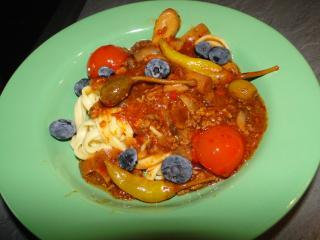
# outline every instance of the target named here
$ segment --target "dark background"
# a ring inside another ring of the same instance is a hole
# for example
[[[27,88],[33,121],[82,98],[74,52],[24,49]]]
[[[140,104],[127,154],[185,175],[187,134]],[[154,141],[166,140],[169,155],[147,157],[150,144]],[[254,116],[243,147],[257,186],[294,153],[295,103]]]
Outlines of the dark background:
[[[0,80],[0,94],[6,83],[17,68],[28,55],[38,46],[54,34],[78,20],[79,17],[82,18],[94,13],[100,8],[107,5],[111,7],[122,5],[126,3],[137,2],[137,0],[99,1],[92,1],[80,0],[33,1],[24,1],[18,2],[12,1],[3,6],[0,16],[2,37],[1,41]],[[266,1],[242,0],[204,0],[208,2],[212,2],[234,8],[247,13],[269,24],[274,27],[288,38],[302,53],[306,58],[319,79],[320,73],[320,69],[319,65],[320,59],[320,1],[316,0],[270,0]],[[86,4],[86,12],[82,11]]]
[[[29,54],[44,41],[57,32],[76,21],[85,3],[85,0],[71,0],[67,1],[11,1],[2,6],[2,10],[0,15],[1,37],[1,41],[0,74],[0,94],[4,86],[16,69]]]
[[[6,3],[2,7],[0,17],[1,34],[0,93],[12,74],[27,56],[39,45],[57,32],[80,19],[105,9],[137,1],[138,0],[68,0],[64,1],[27,1]],[[304,56],[311,66],[318,79],[320,78],[320,0],[270,0],[266,1],[246,0],[205,0],[208,2],[212,2],[236,9],[248,14],[270,25],[284,35]],[[259,240],[270,239],[295,239],[320,240],[320,174],[319,171],[315,178],[302,198],[291,211],[268,231],[258,238]],[[14,216],[0,197],[0,239],[31,239],[35,238]]]

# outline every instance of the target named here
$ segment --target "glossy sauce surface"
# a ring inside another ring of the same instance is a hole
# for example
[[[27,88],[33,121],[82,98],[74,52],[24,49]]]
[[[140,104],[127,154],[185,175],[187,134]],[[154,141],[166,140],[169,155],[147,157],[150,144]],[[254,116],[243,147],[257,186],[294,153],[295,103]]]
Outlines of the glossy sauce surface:
[[[187,87],[182,91],[171,90],[168,86],[146,83],[138,83],[133,86],[129,95],[119,106],[122,110],[114,115],[118,118],[127,120],[134,131],[134,141],[129,144],[139,150],[144,143],[146,149],[139,155],[143,157],[154,154],[170,152],[181,155],[192,161],[193,167],[193,173],[191,181],[209,178],[214,175],[198,163],[192,148],[192,139],[200,132],[214,126],[223,125],[231,126],[240,133],[244,141],[244,156],[240,165],[252,156],[258,145],[267,126],[267,115],[265,106],[259,94],[249,101],[240,101],[232,97],[229,93],[227,84],[215,85],[210,92],[201,92],[197,89]],[[129,194],[124,192],[111,182],[106,183],[106,177],[101,177],[101,172],[96,171],[96,165],[90,168],[90,164],[80,163],[80,167],[82,174],[87,181],[108,191],[117,198],[126,199],[132,198]],[[134,62],[122,73],[129,76],[143,76],[147,60],[140,62]],[[167,79],[188,79],[192,74],[184,69],[171,63],[171,73]],[[90,111],[90,116],[94,118],[102,114],[105,108],[101,103],[96,103]],[[109,80],[103,78],[93,78],[90,83],[93,89],[98,91],[104,83]],[[183,193],[203,187],[211,183],[221,180],[218,176],[215,180],[205,184],[198,184],[180,192]],[[187,42],[180,51],[189,56],[194,56],[191,45]],[[92,162],[103,162],[106,158],[102,152],[91,158]],[[245,118],[245,127],[238,126],[240,117]],[[142,170],[133,170],[134,175],[143,176]],[[107,175],[104,164],[100,164],[103,174]],[[117,158],[117,154],[109,157],[114,162]],[[160,135],[156,134],[151,128],[155,129]],[[89,167],[82,166],[87,164]]]

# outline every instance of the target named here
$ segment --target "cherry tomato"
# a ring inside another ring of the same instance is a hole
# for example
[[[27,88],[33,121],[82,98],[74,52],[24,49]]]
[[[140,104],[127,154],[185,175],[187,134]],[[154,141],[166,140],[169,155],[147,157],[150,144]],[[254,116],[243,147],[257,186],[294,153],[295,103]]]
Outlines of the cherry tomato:
[[[114,71],[118,70],[124,64],[127,59],[129,55],[123,48],[112,45],[106,45],[100,47],[93,52],[90,57],[88,61],[87,66],[88,77],[90,78],[94,78],[99,77],[98,72],[101,67],[105,66],[110,68]]]
[[[192,156],[194,161],[198,162],[206,168],[215,174],[222,177],[229,177],[237,168],[241,164],[243,160],[244,154],[244,141],[242,137],[239,132],[235,129],[231,127],[226,125],[211,127],[204,131],[196,134],[192,139]]]
[[[192,135],[191,142],[192,142],[191,155],[192,161],[195,163],[199,163],[199,158],[197,152],[197,148],[199,144],[199,142],[201,139],[201,133],[197,131],[196,133]]]
[[[178,96],[176,91],[170,91],[168,94],[170,99],[174,101],[178,99],[177,98]]]

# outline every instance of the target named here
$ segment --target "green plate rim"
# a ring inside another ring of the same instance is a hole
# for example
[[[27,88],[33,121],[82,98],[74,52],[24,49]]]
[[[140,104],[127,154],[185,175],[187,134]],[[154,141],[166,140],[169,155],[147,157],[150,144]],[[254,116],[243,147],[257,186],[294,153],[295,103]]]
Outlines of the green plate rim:
[[[144,2],[134,3],[106,10],[84,19],[70,26],[56,34],[44,43],[31,54],[20,66],[13,75],[4,90],[1,96],[0,107],[4,113],[9,113],[7,99],[12,100],[12,92],[18,87],[22,86],[20,72],[24,72],[30,63],[31,64],[35,57],[40,55],[48,48],[56,42],[60,42],[63,37],[68,35],[77,28],[82,28],[86,25],[89,25],[96,20],[102,18],[106,15],[108,16],[113,13],[125,9],[142,7],[154,5],[159,6],[167,6],[169,5],[178,6],[182,8],[187,5],[196,8],[200,6],[217,9],[243,17],[266,29],[276,35],[278,39],[282,39],[290,50],[299,63],[303,63],[301,69],[308,73],[308,78],[310,78],[310,85],[318,86],[316,78],[310,67],[295,47],[278,32],[268,25],[248,15],[233,9],[228,8],[215,4],[191,1],[158,1],[148,2]],[[176,231],[182,234],[184,229],[191,229],[193,231],[202,231],[206,234],[215,234],[220,237],[228,237],[228,235],[221,235],[223,231],[219,233],[219,229],[207,230],[204,229],[211,225],[205,224],[195,227],[191,224],[187,223],[183,224],[174,228],[168,226],[172,223],[183,216],[187,219],[191,217],[182,211],[188,209],[199,218],[205,216],[204,209],[200,206],[208,204],[209,199],[205,199],[198,202],[195,202],[185,207],[181,207],[183,210],[173,210],[177,217],[173,217],[168,211],[159,210],[159,219],[152,219],[157,223],[164,219],[168,220],[167,226],[169,232]],[[237,228],[233,234],[238,234],[239,238],[255,237],[273,225],[293,207],[301,197],[311,182],[316,172],[319,165],[319,156],[317,151],[313,150],[313,160],[307,174],[303,181],[295,191],[294,197],[286,209],[282,209],[276,216],[272,216],[270,220],[261,224],[264,226],[257,226],[256,229],[248,233],[243,233]],[[37,236],[44,237],[43,232],[39,233],[39,227],[35,230],[34,222],[31,223],[25,220],[25,215],[22,213],[20,208],[17,209],[11,198],[10,200],[8,189],[3,180],[10,180],[2,175],[0,184],[2,196],[9,207],[19,220]],[[227,183],[224,196],[227,198],[230,193],[229,189],[236,188],[233,184],[239,179],[244,178],[245,173],[249,171],[256,163],[251,163],[242,170]],[[127,214],[130,220],[137,218],[137,213],[131,213],[126,210],[120,211],[117,209],[109,209],[113,216],[120,215],[119,219],[117,219],[117,223],[121,223],[123,214]],[[72,201],[80,206],[87,206],[88,202],[81,197],[75,197],[71,194]],[[66,195],[68,191],[72,190],[68,185],[61,189],[56,189],[59,193],[64,192]],[[136,233],[135,224],[128,227],[128,233]],[[150,214],[145,212],[139,216],[142,219],[150,219]],[[318,95],[312,95],[309,99],[319,99],[319,92],[311,92]],[[12,137],[2,135],[0,138],[2,143],[5,143],[6,139]],[[8,124],[8,117],[4,117],[0,122]],[[2,132],[8,132],[4,127],[5,124],[1,124],[1,128]],[[116,236],[120,229],[116,228],[112,236]],[[5,156],[4,152],[8,149],[4,149],[1,153],[1,160]],[[88,208],[92,209],[97,208],[102,209],[93,204]],[[32,202],[28,198],[27,205],[32,207]],[[231,223],[239,222],[241,219],[235,218]],[[22,169],[17,169],[17,174],[23,174]],[[51,169],[47,171],[55,171],[52,166],[45,166]],[[64,204],[65,201],[60,199],[58,204]],[[149,230],[157,231],[158,227],[151,228]],[[12,103],[13,107],[18,107],[18,103]],[[12,170],[9,166],[5,166],[5,170]],[[222,222],[230,221],[226,216]],[[314,133],[320,133],[318,126]],[[12,138],[20,135],[14,132]],[[65,207],[70,208],[73,206],[68,203]],[[73,232],[68,236],[73,238],[75,233]],[[70,212],[74,214],[77,213],[73,208]],[[47,222],[52,224],[51,219],[45,219]],[[85,220],[79,220],[80,224],[84,224]],[[58,185],[63,184],[64,180],[60,180]],[[17,182],[13,182],[15,188],[17,188]],[[202,210],[198,213],[193,212],[198,209]],[[28,197],[26,188],[23,192]],[[44,222],[42,227],[49,227]],[[319,114],[314,118],[320,120]],[[98,233],[95,237],[103,237]],[[26,109],[21,112],[26,114]],[[262,154],[259,149],[257,154]],[[71,226],[76,227],[75,222]],[[98,231],[100,228],[92,228]],[[69,221],[68,216],[65,221]],[[168,217],[172,218],[169,222]],[[218,233],[213,232],[218,230]],[[316,160],[314,156],[318,157]],[[47,235],[46,237],[53,237]],[[221,226],[217,223],[220,228]]]

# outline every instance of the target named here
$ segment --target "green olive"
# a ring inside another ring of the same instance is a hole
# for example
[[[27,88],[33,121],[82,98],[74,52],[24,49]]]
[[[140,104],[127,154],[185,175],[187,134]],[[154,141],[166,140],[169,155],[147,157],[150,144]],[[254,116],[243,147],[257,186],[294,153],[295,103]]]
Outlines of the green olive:
[[[257,92],[257,90],[255,86],[250,82],[245,80],[239,79],[240,80],[235,80],[230,83],[228,87],[229,93],[235,98],[240,100],[244,100],[246,101],[251,99],[256,96]]]
[[[150,77],[140,76],[131,77],[123,75],[116,75],[111,77],[105,82],[100,91],[100,100],[104,106],[109,107],[113,107],[117,105],[122,101],[129,95],[132,85],[138,82],[146,82],[162,84],[185,84],[192,87],[197,86],[197,82],[194,80],[172,80],[168,81],[168,80],[154,78]]]
[[[133,80],[129,77],[123,75],[119,75],[117,76],[113,76],[109,78],[103,86],[100,91],[100,100],[104,106],[109,107],[113,107],[117,105],[128,96],[129,93],[133,83]]]

